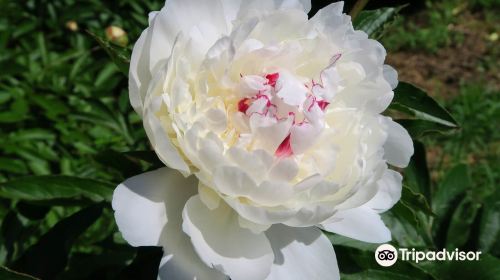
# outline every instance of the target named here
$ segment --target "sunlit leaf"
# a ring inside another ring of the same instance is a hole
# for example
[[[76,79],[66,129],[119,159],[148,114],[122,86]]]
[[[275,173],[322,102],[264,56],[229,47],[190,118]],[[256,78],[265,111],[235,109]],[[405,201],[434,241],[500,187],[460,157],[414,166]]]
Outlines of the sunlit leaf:
[[[436,133],[446,133],[455,130],[454,127],[431,121],[418,119],[397,119],[396,121],[404,127],[409,133],[412,138],[420,138],[429,134]]]
[[[418,119],[434,122],[446,126],[453,127],[457,127],[458,125],[454,118],[439,104],[422,90],[406,82],[400,82],[394,92],[394,96],[390,108],[411,114]]]
[[[398,8],[388,7],[378,9],[374,10],[369,10],[361,11],[356,17],[353,23],[354,29],[362,30],[368,34],[369,36],[381,31],[383,29],[384,25],[391,21],[397,14],[400,11],[401,7]]]
[[[95,201],[110,200],[114,185],[109,183],[95,180],[68,176],[55,176],[34,176],[15,179],[4,183],[0,183],[0,197],[12,199],[16,199],[34,201],[67,198],[74,198],[85,197]]]

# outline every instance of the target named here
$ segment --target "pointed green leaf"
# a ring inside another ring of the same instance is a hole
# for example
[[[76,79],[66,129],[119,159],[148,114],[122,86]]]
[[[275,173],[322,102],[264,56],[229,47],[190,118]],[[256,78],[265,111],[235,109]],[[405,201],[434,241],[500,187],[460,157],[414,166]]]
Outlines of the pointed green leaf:
[[[456,128],[431,121],[416,119],[399,119],[395,121],[404,127],[408,131],[410,135],[413,139],[417,138],[421,138],[429,134],[436,133],[446,133],[454,130]]]
[[[9,280],[36,280],[39,278],[36,278],[30,275],[12,270],[6,267],[0,266],[0,279]]]
[[[479,226],[479,247],[481,251],[486,252],[492,252],[492,254],[498,254],[499,252],[495,252],[495,245],[498,249],[500,241],[500,191],[498,187],[496,191],[485,200],[482,210],[481,218]]]
[[[105,51],[118,68],[123,74],[128,75],[128,70],[130,62],[129,57],[127,53],[125,48],[120,49],[106,40],[87,30],[88,35],[89,33]]]
[[[450,170],[441,183],[438,187],[433,196],[432,205],[433,212],[439,217],[443,215],[448,211],[451,206],[451,202],[466,191],[467,189],[471,187],[470,179],[468,175],[468,169],[466,165],[460,164]]]
[[[60,221],[51,229],[45,234],[14,263],[13,268],[19,271],[22,271],[43,279],[52,279],[65,268],[67,263],[69,254],[73,243],[82,233],[98,219],[102,211],[102,205],[98,204],[84,209]]]
[[[465,261],[427,262],[419,264],[419,266],[437,279],[444,280],[471,279],[498,279],[500,274],[500,259],[488,254],[480,254],[480,258],[479,261]]]
[[[387,23],[394,19],[402,7],[395,8],[391,7],[387,7],[374,10],[366,10],[359,13],[355,18],[353,22],[354,28],[358,30],[362,30],[370,36],[380,32]]]
[[[431,97],[422,90],[408,83],[400,82],[394,92],[394,96],[390,108],[396,110],[411,114],[416,118],[419,119],[437,123],[449,127],[457,127],[458,124],[454,118],[440,105]]]
[[[474,201],[468,197],[462,200],[454,212],[451,218],[447,233],[446,242],[446,248],[450,250],[454,250],[456,248],[461,248],[465,245],[468,240],[470,236],[472,225],[481,206],[480,204]]]
[[[90,179],[67,176],[50,175],[48,176],[33,176],[16,179],[0,184],[0,197],[11,199],[16,199],[34,201],[84,197],[95,201],[110,200],[111,198],[113,189],[116,185],[105,182]]]
[[[348,280],[363,280],[367,279],[388,280],[399,279],[406,280],[415,279],[413,276],[400,273],[396,273],[388,271],[378,270],[373,269],[369,269],[362,272],[351,274],[342,274],[342,275],[341,279]]]
[[[402,192],[401,202],[407,206],[414,211],[420,211],[428,215],[434,215],[425,196],[419,193],[416,193],[412,191],[409,187],[403,185]]]

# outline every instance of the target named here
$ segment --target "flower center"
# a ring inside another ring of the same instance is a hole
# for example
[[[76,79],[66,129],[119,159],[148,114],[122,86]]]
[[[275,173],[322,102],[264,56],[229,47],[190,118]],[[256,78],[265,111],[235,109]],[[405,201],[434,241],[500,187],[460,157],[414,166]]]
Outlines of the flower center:
[[[324,113],[330,102],[324,99],[321,92],[324,88],[322,84],[313,81],[308,82],[297,78],[287,70],[261,75],[251,75],[241,76],[239,92],[243,96],[237,103],[237,109],[244,121],[248,122],[249,132],[258,144],[278,157],[287,157],[302,153],[311,146],[324,128]]]

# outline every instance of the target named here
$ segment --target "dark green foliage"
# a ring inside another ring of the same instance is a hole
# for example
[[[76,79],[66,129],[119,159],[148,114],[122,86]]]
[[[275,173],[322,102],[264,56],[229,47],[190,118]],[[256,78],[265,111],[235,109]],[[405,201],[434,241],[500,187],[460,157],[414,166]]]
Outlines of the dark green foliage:
[[[161,8],[162,1],[119,0],[115,1],[40,0],[16,1],[0,0],[0,266],[0,279],[35,279],[30,275],[44,279],[154,279],[162,253],[161,248],[132,248],[122,239],[114,222],[113,212],[109,203],[114,187],[127,178],[163,165],[150,148],[139,118],[128,103],[127,72],[132,45],[118,46],[105,40],[104,30],[111,25],[123,28],[133,43],[147,24],[147,12]],[[483,250],[484,258],[478,263],[423,263],[399,262],[393,267],[384,269],[376,264],[373,255],[376,246],[330,234],[344,279],[458,279],[465,278],[492,279],[498,275],[500,248],[500,209],[498,197],[498,171],[485,160],[473,167],[461,164],[470,151],[482,151],[487,161],[493,157],[496,146],[488,144],[498,141],[496,125],[491,120],[498,119],[498,103],[494,93],[479,86],[464,86],[460,98],[446,105],[446,109],[423,91],[407,83],[399,83],[391,109],[406,115],[397,121],[407,128],[414,140],[415,153],[404,175],[405,179],[401,201],[382,217],[393,233],[393,245],[401,247],[413,247],[426,250],[456,247],[469,250]],[[373,39],[387,34],[386,29],[396,27],[403,20],[397,17],[398,7],[361,12],[354,23],[357,28],[365,30]],[[452,157],[453,165],[439,170],[449,172],[438,184],[431,180],[424,144],[435,147],[437,140]],[[434,33],[421,29],[404,43],[389,36],[387,41],[404,46],[434,48],[449,40],[449,34],[438,27]],[[440,25],[450,14],[432,12],[430,24]],[[493,1],[478,0],[476,5],[493,6]]]

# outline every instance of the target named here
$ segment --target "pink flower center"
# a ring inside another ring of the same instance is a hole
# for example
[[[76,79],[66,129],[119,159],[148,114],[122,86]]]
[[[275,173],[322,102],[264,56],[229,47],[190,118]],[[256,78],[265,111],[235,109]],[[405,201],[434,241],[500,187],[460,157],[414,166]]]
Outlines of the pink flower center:
[[[315,82],[305,83],[299,81],[289,73],[285,72],[281,73],[277,72],[263,75],[263,76],[242,76],[243,87],[248,95],[240,99],[237,103],[237,109],[249,119],[257,114],[264,127],[276,126],[276,129],[281,131],[283,126],[289,123],[284,133],[277,135],[282,137],[274,153],[276,157],[289,157],[299,152],[303,152],[303,143],[312,143],[323,127],[323,115],[330,102],[314,94],[314,88],[323,86]]]

